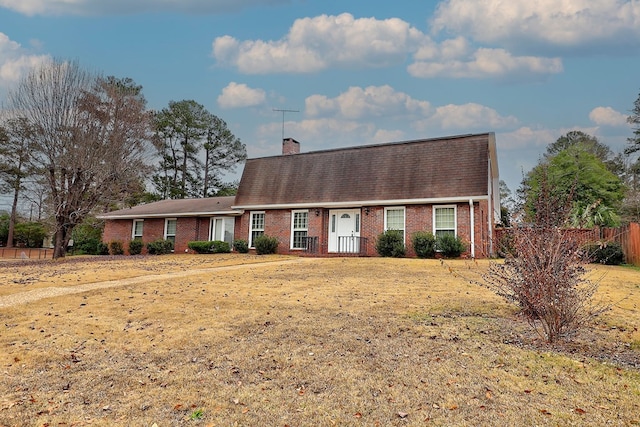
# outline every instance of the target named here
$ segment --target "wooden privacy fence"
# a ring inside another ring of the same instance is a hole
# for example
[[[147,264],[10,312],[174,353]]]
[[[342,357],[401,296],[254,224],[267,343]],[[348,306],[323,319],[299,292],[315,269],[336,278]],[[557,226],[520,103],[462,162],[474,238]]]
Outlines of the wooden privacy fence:
[[[620,227],[608,227],[588,229],[567,229],[563,231],[582,244],[596,242],[616,242],[621,245],[625,258],[625,263],[640,266],[640,223],[630,223]],[[496,230],[496,238],[500,246],[507,242],[510,229],[497,228]]]
[[[640,223],[630,223],[621,227],[613,228],[603,228],[601,231],[601,240],[608,241],[614,241],[620,244],[625,255],[625,263],[640,266]]]

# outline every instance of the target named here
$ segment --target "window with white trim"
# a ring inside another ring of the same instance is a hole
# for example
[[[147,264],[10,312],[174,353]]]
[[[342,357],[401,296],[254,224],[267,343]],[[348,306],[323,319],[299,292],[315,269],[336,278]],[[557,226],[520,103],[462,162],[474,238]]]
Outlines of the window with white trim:
[[[250,212],[250,227],[249,238],[250,236],[249,247],[255,247],[254,242],[257,237],[264,235],[265,225],[265,212]]]
[[[385,210],[385,231],[390,230],[397,230],[402,232],[404,239],[405,229],[405,207],[386,207]]]
[[[231,217],[211,217],[210,227],[209,240],[216,241],[222,241],[227,242],[231,246],[233,245],[234,233],[234,225],[235,219]]]
[[[308,232],[308,210],[300,210],[298,211],[292,211],[292,221],[291,244],[292,249],[306,249],[306,239]]]
[[[132,239],[142,239],[143,233],[143,227],[144,221],[140,219],[138,220],[133,220],[132,233]]]
[[[176,236],[177,224],[177,219],[173,218],[175,219],[165,219],[165,226],[164,239],[172,241],[175,245]]]
[[[456,215],[456,208],[455,204],[450,206],[442,206],[434,207],[433,213],[434,235],[437,237],[441,236],[445,234],[449,234],[456,236],[457,232]]]

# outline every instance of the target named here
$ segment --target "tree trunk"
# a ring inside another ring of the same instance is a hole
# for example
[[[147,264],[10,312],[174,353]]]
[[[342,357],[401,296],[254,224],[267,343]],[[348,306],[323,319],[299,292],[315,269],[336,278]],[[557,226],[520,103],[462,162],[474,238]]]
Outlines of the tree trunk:
[[[17,210],[18,198],[19,190],[15,189],[14,194],[9,222],[8,229],[8,234],[6,248],[13,248],[14,233],[17,216]]]
[[[68,222],[67,218],[57,218],[54,249],[53,258],[56,259],[65,257],[68,243],[71,236],[72,228],[67,227]]]

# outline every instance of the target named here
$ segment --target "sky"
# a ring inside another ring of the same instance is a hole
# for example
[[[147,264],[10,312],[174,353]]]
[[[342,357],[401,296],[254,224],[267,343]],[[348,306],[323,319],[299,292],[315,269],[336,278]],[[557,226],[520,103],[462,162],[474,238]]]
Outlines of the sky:
[[[500,176],[514,192],[525,174],[537,164],[548,143],[575,129],[595,136],[615,152],[623,150],[633,131],[626,119],[640,93],[640,0],[113,0],[0,0],[0,102],[5,105],[7,92],[34,66],[48,59],[77,60],[82,67],[106,76],[129,77],[142,87],[150,109],[165,109],[170,101],[194,100],[227,122],[229,129],[246,144],[249,158],[280,155],[283,134],[301,142],[301,152],[472,133],[496,132]]]

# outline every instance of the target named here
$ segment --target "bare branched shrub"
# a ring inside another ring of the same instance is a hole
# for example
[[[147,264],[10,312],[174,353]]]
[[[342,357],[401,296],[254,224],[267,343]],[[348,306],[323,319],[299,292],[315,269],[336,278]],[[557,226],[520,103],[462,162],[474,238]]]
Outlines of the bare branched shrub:
[[[587,260],[575,235],[567,232],[563,227],[566,223],[571,201],[553,197],[545,181],[541,186],[532,223],[512,228],[509,238],[509,247],[504,264],[493,263],[484,278],[486,285],[508,301],[519,305],[523,313],[536,330],[550,342],[569,336],[588,323],[590,319],[600,311],[592,302],[592,298],[597,289],[597,284],[585,278]]]

